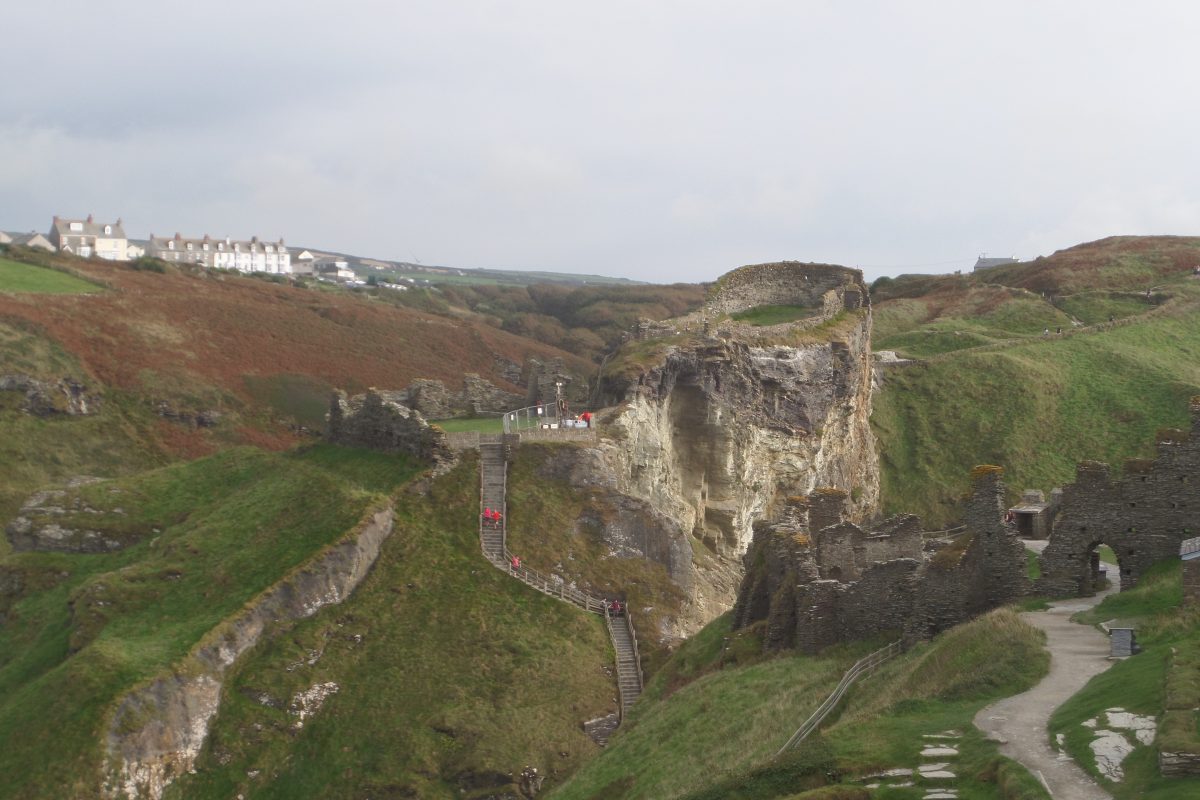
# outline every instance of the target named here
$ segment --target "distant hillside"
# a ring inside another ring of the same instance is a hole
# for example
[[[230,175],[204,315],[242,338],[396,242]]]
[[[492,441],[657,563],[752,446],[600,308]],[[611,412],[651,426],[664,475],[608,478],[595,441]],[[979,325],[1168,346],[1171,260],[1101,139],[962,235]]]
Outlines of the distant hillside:
[[[386,280],[412,279],[434,283],[523,286],[538,283],[558,283],[572,285],[637,285],[643,283],[626,278],[589,274],[532,270],[481,268],[463,268],[374,258],[327,250],[322,248],[288,247],[294,255],[307,249],[311,252],[341,257],[346,260],[349,266],[364,277],[374,275]]]
[[[1006,467],[1009,490],[1050,489],[1073,479],[1075,462],[1090,458],[1114,461],[1143,454],[1159,428],[1187,423],[1187,399],[1200,391],[1200,281],[1191,273],[1200,260],[1200,237],[1116,237],[1064,250],[1035,261],[966,275],[916,276],[877,280],[873,288],[875,350],[893,350],[918,362],[915,366],[885,368],[884,388],[876,397],[872,423],[879,439],[885,512],[917,512],[934,524],[948,521],[972,467],[985,462]]]

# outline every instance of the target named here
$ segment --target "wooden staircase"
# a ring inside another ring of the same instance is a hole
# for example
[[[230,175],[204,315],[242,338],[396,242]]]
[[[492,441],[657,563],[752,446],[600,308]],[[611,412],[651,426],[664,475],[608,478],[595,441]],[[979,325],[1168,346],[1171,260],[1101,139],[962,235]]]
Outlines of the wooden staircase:
[[[543,593],[604,617],[615,650],[621,719],[641,694],[644,682],[635,632],[631,616],[626,608],[620,615],[612,615],[604,598],[594,596],[568,584],[560,575],[542,573],[522,565],[514,569],[512,565],[513,554],[506,548],[507,511],[506,500],[507,476],[506,446],[501,437],[481,437],[479,448],[481,468],[480,537],[482,553],[497,568]],[[502,516],[499,526],[483,520],[484,508],[501,511]]]

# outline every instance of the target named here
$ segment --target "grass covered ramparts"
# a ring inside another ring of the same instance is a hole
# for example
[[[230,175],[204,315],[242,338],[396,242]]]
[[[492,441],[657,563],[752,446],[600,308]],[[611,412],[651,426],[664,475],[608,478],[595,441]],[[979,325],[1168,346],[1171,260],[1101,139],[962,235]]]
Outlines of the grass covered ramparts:
[[[207,459],[77,490],[97,512],[91,519],[95,527],[115,526],[132,544],[122,551],[101,555],[18,553],[0,560],[4,624],[0,629],[0,739],[7,744],[0,751],[0,798],[96,797],[102,730],[110,704],[124,691],[176,663],[203,637],[260,592],[354,526],[379,491],[411,476],[415,469],[401,458],[319,447],[307,452],[279,455],[238,448]]]
[[[956,628],[896,658],[853,688],[841,712],[796,751],[774,760],[774,753],[837,683],[845,669],[874,645],[836,648],[814,657],[789,654],[740,666],[727,654],[723,617],[681,648],[651,683],[629,721],[601,755],[551,796],[555,800],[597,800],[608,797],[769,800],[792,797],[802,790],[822,790],[832,797],[860,797],[861,789],[837,786],[876,769],[917,766],[924,735],[953,728],[961,731],[958,787],[963,798],[1046,798],[1033,777],[997,753],[970,725],[973,714],[990,700],[1024,690],[1039,680],[1049,665],[1042,634],[1008,610],[996,611]],[[894,798],[923,796],[895,790]]]

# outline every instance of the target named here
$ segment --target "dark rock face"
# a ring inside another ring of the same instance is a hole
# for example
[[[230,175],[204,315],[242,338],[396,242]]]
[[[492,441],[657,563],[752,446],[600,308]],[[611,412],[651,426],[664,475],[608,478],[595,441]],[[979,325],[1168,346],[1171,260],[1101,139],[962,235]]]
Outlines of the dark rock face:
[[[453,461],[453,455],[446,442],[445,434],[427,424],[421,415],[398,401],[399,393],[372,390],[349,399],[342,391],[335,392],[331,401],[327,439],[333,443],[388,452],[406,453],[435,464],[447,464]]]
[[[594,504],[584,511],[577,524],[590,530],[597,531],[613,556],[620,558],[644,558],[664,566],[671,577],[680,588],[687,590],[693,578],[692,565],[692,548],[688,537],[675,521],[644,500],[620,493],[617,489],[617,478],[608,467],[601,452],[596,448],[564,447],[551,454],[538,469],[539,476],[548,479],[565,479],[573,488],[593,490]]]
[[[1036,590],[1057,597],[1093,593],[1098,576],[1098,562],[1092,555],[1099,544],[1110,545],[1118,559],[1122,592],[1134,586],[1147,568],[1161,560],[1178,557],[1182,540],[1200,535],[1197,512],[1200,507],[1200,396],[1191,400],[1192,431],[1160,431],[1157,456],[1152,462],[1128,461],[1123,478],[1113,481],[1107,464],[1085,461],[1078,466],[1076,482],[1063,488],[1062,501],[1048,544],[1041,558],[1042,575]]]
[[[556,396],[556,382],[563,382],[566,399],[576,403],[584,401],[588,393],[587,381],[569,372],[561,358],[544,362],[533,358],[528,359],[524,369],[512,362],[497,357],[497,364],[505,380],[512,384],[527,386],[525,395],[505,390],[474,373],[464,375],[462,389],[453,392],[440,380],[418,379],[405,389],[392,393],[395,401],[419,412],[428,419],[441,419],[490,413],[500,413],[535,404],[553,402]]]
[[[99,410],[99,398],[88,390],[84,384],[70,377],[65,377],[53,382],[37,380],[27,375],[9,374],[0,376],[0,391],[24,392],[23,411],[35,416],[46,417],[58,415],[79,416],[94,414]]]
[[[869,531],[842,520],[839,505],[846,503],[843,491],[819,488],[808,497],[792,497],[778,522],[756,524],[754,540],[745,557],[746,572],[734,611],[734,627],[740,629],[765,620],[764,647],[769,650],[796,648],[812,653],[833,644],[888,633],[912,639],[923,638],[1026,594],[1024,547],[1014,527],[1003,524],[1003,489],[997,468],[985,468],[975,476],[975,487],[966,512],[968,545],[961,542],[927,556],[918,518],[910,516],[896,517]]]

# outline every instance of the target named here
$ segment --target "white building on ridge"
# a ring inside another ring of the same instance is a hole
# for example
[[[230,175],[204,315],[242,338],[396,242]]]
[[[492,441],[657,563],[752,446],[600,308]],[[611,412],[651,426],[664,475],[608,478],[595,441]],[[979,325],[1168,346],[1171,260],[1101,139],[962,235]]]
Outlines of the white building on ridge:
[[[225,239],[214,239],[207,235],[198,239],[185,238],[177,233],[173,238],[157,237],[151,234],[145,255],[174,263],[186,263],[215,268],[231,269],[243,272],[261,272],[273,274],[292,274],[290,255],[282,239],[274,243],[260,241],[256,236],[248,241]]]
[[[91,214],[84,220],[73,220],[54,216],[50,230],[46,239],[60,252],[70,253],[85,258],[96,257],[108,260],[119,261],[129,261],[127,250],[127,239],[122,226],[122,220],[118,218],[115,223],[96,223]]]

